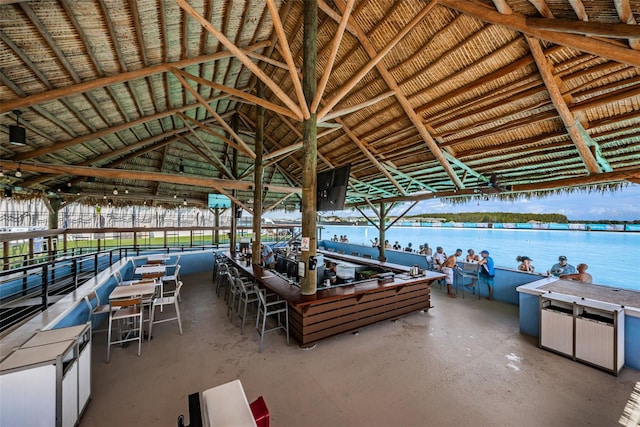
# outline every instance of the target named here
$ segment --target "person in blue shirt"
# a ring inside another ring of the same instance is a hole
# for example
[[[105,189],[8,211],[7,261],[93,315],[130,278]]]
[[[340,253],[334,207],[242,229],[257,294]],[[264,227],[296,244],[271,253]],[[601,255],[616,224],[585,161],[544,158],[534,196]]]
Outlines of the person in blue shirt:
[[[569,275],[577,273],[575,267],[567,263],[567,256],[561,255],[558,259],[559,262],[553,265],[550,270],[551,274],[557,277],[563,275]]]
[[[478,263],[480,266],[479,275],[482,280],[487,283],[489,290],[489,295],[488,299],[491,300],[493,299],[493,280],[495,273],[494,267],[494,263],[493,259],[489,255],[489,251],[483,249],[480,253],[482,257]]]
[[[275,258],[272,250],[270,246],[262,244],[261,245],[261,256],[262,264],[266,267],[271,269],[275,268]]]

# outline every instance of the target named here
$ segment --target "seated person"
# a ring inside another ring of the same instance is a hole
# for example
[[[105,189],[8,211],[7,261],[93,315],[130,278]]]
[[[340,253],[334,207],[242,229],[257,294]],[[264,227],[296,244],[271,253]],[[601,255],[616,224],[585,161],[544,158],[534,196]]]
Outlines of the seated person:
[[[261,243],[261,261],[262,265],[270,269],[274,269],[276,264],[274,255],[272,250],[270,246]]]
[[[589,265],[582,263],[577,265],[577,269],[578,273],[572,274],[562,275],[558,278],[563,279],[574,280],[583,282],[588,283],[592,283],[592,277],[589,273],[585,273]]]
[[[535,268],[531,263],[532,260],[527,256],[517,256],[517,261],[521,263],[518,267],[518,270],[521,271],[527,272],[534,273],[535,269]]]
[[[489,255],[489,253],[486,249],[481,252],[482,259],[477,263],[481,266],[479,272],[479,276],[488,286],[489,291],[489,295],[488,299],[493,301],[493,279],[495,275],[494,263],[493,259]]]
[[[425,243],[423,247],[423,251],[422,254],[424,255],[431,256],[432,254],[432,250],[429,246],[428,243]]]
[[[376,237],[372,242],[372,247],[376,248],[380,246],[379,239]]]
[[[447,256],[444,252],[442,247],[437,247],[437,249],[436,253],[433,257],[434,267],[438,270],[440,270],[447,258]]]
[[[477,254],[476,255],[473,249],[468,249],[468,254],[466,257],[465,261],[468,263],[474,263],[479,262],[479,258]]]
[[[401,250],[401,246],[398,241],[396,241],[393,246],[393,249],[396,250]]]
[[[413,252],[412,243],[408,243],[408,246],[403,250],[406,252]]]
[[[575,267],[567,263],[567,257],[563,255],[558,258],[559,262],[553,265],[550,270],[551,274],[557,277],[563,275],[575,274],[576,272]]]
[[[392,247],[388,240],[385,240],[384,245],[385,248],[387,249],[391,249]]]

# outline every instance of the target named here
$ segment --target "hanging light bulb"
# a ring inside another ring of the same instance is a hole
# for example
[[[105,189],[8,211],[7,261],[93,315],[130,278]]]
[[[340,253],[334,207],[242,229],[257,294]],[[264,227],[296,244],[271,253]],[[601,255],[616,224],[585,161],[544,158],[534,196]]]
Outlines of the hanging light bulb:
[[[183,205],[186,206],[187,205],[187,201],[186,196],[183,201]]]
[[[117,187],[114,187],[113,192],[112,190],[113,195],[118,195],[118,191]]]
[[[19,164],[18,167],[15,173],[15,177],[19,178],[22,177],[22,172]]]
[[[103,199],[106,199],[107,198],[106,193],[103,193]]]
[[[177,194],[174,194],[173,197],[175,200],[177,198]]]
[[[125,190],[125,194],[129,194],[129,191],[127,187]]]

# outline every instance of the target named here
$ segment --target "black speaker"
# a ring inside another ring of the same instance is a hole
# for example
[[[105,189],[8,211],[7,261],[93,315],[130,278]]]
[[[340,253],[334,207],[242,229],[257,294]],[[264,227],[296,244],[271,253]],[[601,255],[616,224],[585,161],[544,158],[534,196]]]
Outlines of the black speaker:
[[[9,125],[9,140],[11,144],[20,145],[26,145],[26,132],[25,128],[15,125]]]
[[[5,197],[10,198],[12,197],[12,188],[8,187],[6,188],[5,189],[5,193],[4,191]]]
[[[242,217],[242,213],[243,213],[242,209],[236,206],[236,209],[235,216],[238,220],[239,219]]]

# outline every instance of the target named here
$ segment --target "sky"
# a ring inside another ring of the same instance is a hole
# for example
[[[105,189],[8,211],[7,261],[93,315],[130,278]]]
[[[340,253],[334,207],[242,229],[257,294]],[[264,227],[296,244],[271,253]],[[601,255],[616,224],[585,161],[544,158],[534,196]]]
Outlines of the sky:
[[[534,213],[557,213],[566,215],[569,220],[612,220],[625,221],[640,220],[640,184],[630,184],[616,191],[607,191],[603,193],[596,191],[579,190],[572,193],[553,194],[543,198],[522,198],[513,202],[496,200],[480,201],[474,200],[463,204],[459,203],[454,204],[436,199],[421,201],[407,215],[414,215],[425,213],[493,212]],[[300,213],[286,214],[280,210],[269,213],[268,218],[296,219],[300,217]],[[340,217],[355,216],[361,216],[359,212],[347,210],[330,213]],[[396,207],[389,215],[400,215],[408,205]]]

